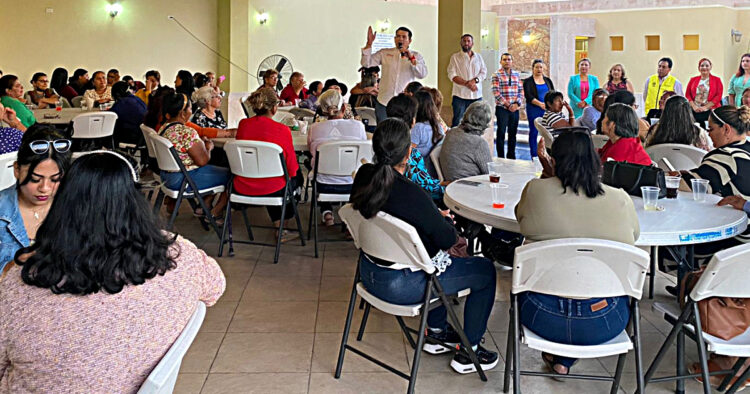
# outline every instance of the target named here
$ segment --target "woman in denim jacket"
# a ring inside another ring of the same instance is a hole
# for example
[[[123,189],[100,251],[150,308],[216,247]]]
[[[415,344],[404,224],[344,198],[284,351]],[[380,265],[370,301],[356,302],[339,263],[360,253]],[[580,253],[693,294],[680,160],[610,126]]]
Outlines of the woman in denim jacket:
[[[44,126],[35,126],[25,131],[14,167],[14,174],[17,180],[15,185],[0,191],[0,273],[6,264],[14,259],[16,251],[22,247],[29,246],[35,238],[37,230],[45,218],[50,207],[61,178],[70,163],[70,142],[52,128]]]

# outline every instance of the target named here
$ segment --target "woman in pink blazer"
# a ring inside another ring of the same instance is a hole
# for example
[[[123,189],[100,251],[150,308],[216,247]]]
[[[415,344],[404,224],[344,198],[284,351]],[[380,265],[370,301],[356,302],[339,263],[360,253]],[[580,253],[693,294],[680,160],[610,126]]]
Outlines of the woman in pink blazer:
[[[709,59],[704,58],[699,61],[699,68],[700,75],[694,77],[689,80],[685,94],[693,110],[693,114],[696,121],[705,124],[707,122],[710,109],[720,107],[723,91],[723,85],[720,78],[711,74],[712,64]]]

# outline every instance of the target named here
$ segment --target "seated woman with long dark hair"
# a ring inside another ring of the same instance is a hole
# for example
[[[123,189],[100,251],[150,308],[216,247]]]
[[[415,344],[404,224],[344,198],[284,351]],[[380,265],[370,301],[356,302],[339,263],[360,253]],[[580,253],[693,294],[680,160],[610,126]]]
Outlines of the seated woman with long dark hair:
[[[538,241],[573,237],[606,239],[631,244],[639,237],[639,223],[632,200],[625,191],[601,184],[599,178],[601,163],[587,132],[567,130],[559,135],[552,147],[550,161],[554,167],[554,177],[531,180],[524,189],[515,211],[521,232],[527,239]],[[541,337],[555,342],[577,345],[593,345],[603,343],[617,336],[625,327],[629,319],[628,296],[599,299],[570,299],[530,292],[519,294],[520,315],[521,323]],[[543,359],[554,372],[566,375],[576,359],[543,353]]]
[[[111,151],[87,153],[77,159],[63,179],[49,213],[38,231],[35,243],[18,251],[14,261],[0,279],[0,313],[4,321],[0,333],[0,386],[9,392],[136,392],[150,373],[181,333],[194,311],[198,300],[212,306],[224,292],[226,281],[217,263],[189,241],[162,231],[157,224],[150,206],[136,187],[135,169],[121,156]]]
[[[367,219],[382,211],[400,219],[414,226],[428,253],[432,258],[440,251],[449,249],[457,242],[457,233],[450,220],[448,210],[440,212],[424,191],[403,175],[412,149],[410,141],[410,127],[400,119],[389,118],[379,123],[373,137],[374,164],[365,164],[358,170],[352,189],[351,200],[354,209]],[[486,349],[480,345],[493,306],[496,283],[495,265],[489,260],[481,257],[451,258],[451,263],[438,277],[447,295],[470,287],[471,292],[466,300],[464,312],[464,328],[469,341],[475,350],[483,369],[492,369],[498,362],[498,353]],[[425,272],[412,270],[393,262],[385,261],[363,254],[359,264],[363,285],[372,293],[387,302],[408,305],[422,302],[429,279]],[[452,344],[460,343],[457,334],[447,322],[445,308],[441,306],[430,311],[428,318],[428,335]],[[473,372],[474,368],[466,350],[462,346],[452,360],[451,365],[459,374]],[[427,344],[423,350],[436,354],[450,351],[443,346]]]
[[[686,98],[681,96],[671,96],[665,103],[659,121],[650,127],[649,132],[646,138],[645,147],[666,143],[691,145],[707,151],[711,149],[707,133],[700,127],[696,125],[690,104]]]
[[[16,183],[0,192],[0,264],[0,271],[14,256],[17,250],[30,245],[37,237],[37,231],[43,222],[54,200],[61,179],[70,164],[70,153],[71,141],[66,139],[52,127],[38,124],[28,129],[23,135],[14,168]]]

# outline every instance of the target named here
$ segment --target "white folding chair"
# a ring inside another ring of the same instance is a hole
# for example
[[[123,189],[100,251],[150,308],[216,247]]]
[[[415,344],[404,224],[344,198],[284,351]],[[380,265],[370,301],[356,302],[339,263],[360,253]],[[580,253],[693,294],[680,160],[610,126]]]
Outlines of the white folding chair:
[[[427,318],[430,308],[441,304],[445,306],[452,325],[460,336],[462,345],[467,350],[482,381],[487,381],[486,376],[473,352],[455,311],[451,300],[436,277],[436,270],[414,227],[404,221],[382,212],[369,219],[365,219],[351,204],[346,204],[338,212],[353,237],[356,246],[364,254],[387,261],[407,265],[414,269],[423,271],[430,277],[425,291],[424,302],[412,305],[401,305],[385,302],[369,292],[359,280],[359,262],[357,262],[357,269],[350,297],[347,316],[334,377],[340,378],[343,366],[345,351],[349,350],[409,381],[407,393],[413,393],[422,350],[425,340],[438,344],[434,339],[426,337]],[[371,306],[396,318],[403,332],[414,351],[410,374],[406,374],[348,344],[348,339],[354,312],[357,294],[367,303],[357,338],[360,342],[364,333],[366,321]],[[406,326],[402,317],[414,317],[422,314],[419,330],[415,330]],[[461,297],[468,295],[471,290],[465,289],[454,296]],[[417,334],[417,342],[413,340],[412,333]],[[448,348],[447,344],[440,344]]]
[[[169,140],[155,133],[147,133],[149,139],[155,154],[160,171],[181,172],[184,177],[179,190],[172,190],[162,183],[159,188],[154,208],[154,213],[158,214],[165,196],[175,199],[176,203],[167,226],[167,230],[171,230],[178,213],[181,204],[184,199],[187,199],[193,209],[200,207],[203,211],[207,221],[214,230],[219,238],[221,238],[218,227],[211,212],[210,207],[205,204],[203,197],[209,195],[221,193],[225,191],[225,186],[221,185],[203,189],[199,189],[180,159],[178,154],[173,145]],[[201,220],[202,225],[206,230],[209,227]]]
[[[80,114],[74,117],[72,121],[73,125],[73,130],[71,138],[75,140],[94,140],[109,137],[110,143],[110,148],[114,150],[114,144],[113,135],[117,114],[113,112],[105,111],[95,111]]]
[[[206,307],[203,302],[198,301],[196,308],[183,331],[164,356],[149,375],[138,391],[137,394],[168,394],[173,392],[180,368],[182,360],[195,338],[201,326],[206,314]]]
[[[437,174],[439,180],[442,182],[444,181],[444,177],[442,171],[439,160],[442,147],[442,140],[441,143],[433,147],[432,151],[430,153],[430,159],[432,162]]]
[[[289,112],[294,115],[297,120],[303,120],[304,117],[312,117],[316,114],[315,113],[314,111],[306,108],[300,108],[297,107],[290,109]]]
[[[750,288],[747,284],[750,279],[750,271],[746,268],[750,255],[750,243],[723,250],[715,254],[689,294],[685,306],[681,309],[677,303],[654,303],[653,310],[664,314],[664,319],[674,325],[645,375],[645,382],[656,381],[678,380],[678,384],[685,378],[702,377],[704,393],[711,393],[707,360],[707,352],[711,352],[724,356],[732,356],[740,358],[731,370],[710,372],[710,375],[727,375],[717,390],[721,392],[725,390],[734,376],[738,373],[746,358],[750,356],[750,329],[738,336],[725,340],[702,331],[698,302],[713,297],[750,298]],[[702,371],[698,374],[676,376],[654,379],[653,376],[658,366],[674,341],[677,340],[677,370],[684,372],[684,339],[685,335],[694,340],[698,347],[698,353]],[[744,371],[727,393],[734,393],[750,376],[750,367]],[[677,390],[684,390],[684,386],[678,385]]]
[[[151,171],[156,185],[150,185],[145,183],[141,183],[141,187],[149,191],[146,199],[150,201],[153,195],[153,191],[161,184],[160,170],[156,159],[156,155],[153,143],[149,136],[157,134],[155,130],[141,123],[140,128],[144,138],[148,156],[145,161],[148,167]]]
[[[554,138],[551,133],[542,123],[542,118],[541,117],[534,119],[534,125],[536,128],[540,137],[544,139],[546,147],[551,147],[554,141]]]
[[[377,125],[377,119],[376,114],[374,108],[366,107],[356,107],[355,110],[362,120],[366,128],[374,129]]]
[[[224,145],[232,174],[236,177],[259,179],[283,176],[285,179],[284,196],[276,197],[250,196],[235,193],[233,187],[233,180],[229,184],[229,201],[227,205],[224,225],[222,230],[218,256],[222,256],[224,244],[229,242],[229,256],[233,256],[233,242],[270,246],[275,246],[274,263],[278,262],[285,221],[287,203],[291,203],[299,234],[302,246],[305,245],[304,236],[297,206],[282,148],[276,144],[267,142],[244,140],[233,140]],[[281,206],[281,216],[276,243],[272,244],[255,242],[246,212],[246,205],[259,206]],[[233,240],[231,216],[231,203],[239,205],[246,225],[249,241]]]
[[[246,117],[247,118],[249,118],[255,115],[254,111],[246,104],[246,100],[249,96],[245,97],[242,97],[240,100],[241,106]]]
[[[631,349],[635,349],[637,385],[640,393],[644,393],[640,339],[640,316],[639,303],[650,259],[646,252],[634,246],[607,240],[580,238],[569,238],[537,242],[522,246],[515,250],[511,292],[511,316],[509,328],[504,387],[504,392],[508,392],[510,377],[512,369],[514,393],[520,393],[520,375],[613,381],[611,393],[618,392],[626,355]],[[529,291],[566,298],[598,298],[628,296],[632,299],[630,324],[632,325],[632,339],[625,330],[608,342],[598,345],[579,346],[553,342],[540,337],[520,323],[518,294]],[[520,370],[520,343],[540,351],[571,358],[595,358],[618,355],[618,361],[614,377],[585,375],[561,375]]]
[[[343,203],[348,202],[350,194],[318,193],[317,188],[317,175],[350,176],[360,168],[363,159],[370,162],[373,156],[372,141],[368,140],[363,141],[359,140],[351,141],[342,140],[327,142],[318,146],[315,155],[315,164],[312,181],[312,201],[308,229],[308,241],[311,231],[314,235],[315,257],[318,257],[318,202]]]
[[[16,179],[14,173],[14,164],[17,158],[17,152],[12,152],[0,155],[0,191],[13,186],[16,184]]]
[[[71,103],[73,107],[77,108],[81,108],[82,106],[83,96],[76,96],[71,99]]]
[[[606,143],[609,139],[610,138],[605,135],[599,134],[592,134],[591,137],[595,148],[597,149],[601,149]]]
[[[707,152],[699,148],[690,145],[678,144],[660,144],[647,147],[646,152],[659,167],[667,171],[672,171],[664,163],[662,159],[666,158],[672,165],[676,171],[685,170],[690,170],[698,167],[702,161]]]

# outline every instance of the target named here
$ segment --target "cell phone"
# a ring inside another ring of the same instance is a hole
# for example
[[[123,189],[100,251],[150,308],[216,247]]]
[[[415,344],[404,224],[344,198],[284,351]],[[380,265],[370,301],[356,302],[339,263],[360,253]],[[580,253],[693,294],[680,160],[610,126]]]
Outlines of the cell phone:
[[[222,82],[226,79],[225,75],[221,75],[220,77],[219,75],[219,79],[218,77],[219,82]]]
[[[480,186],[481,184],[481,182],[465,180],[460,180],[455,183],[459,184],[471,186]]]

